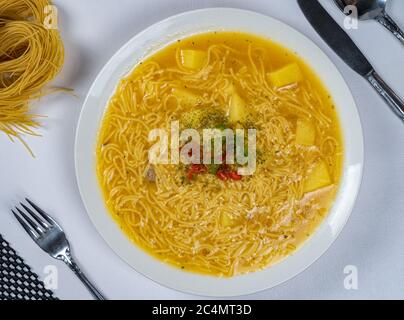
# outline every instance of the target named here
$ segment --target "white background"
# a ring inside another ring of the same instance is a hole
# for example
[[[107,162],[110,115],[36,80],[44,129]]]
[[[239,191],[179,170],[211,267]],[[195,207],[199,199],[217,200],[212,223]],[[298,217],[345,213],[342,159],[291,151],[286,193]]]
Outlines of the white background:
[[[39,249],[21,228],[10,213],[13,203],[27,195],[56,217],[67,233],[75,255],[84,270],[109,299],[195,299],[200,298],[165,288],[138,274],[115,255],[101,238],[88,218],[80,198],[75,180],[73,154],[75,130],[82,103],[89,88],[96,75],[113,54],[134,35],[153,23],[172,15],[193,9],[209,7],[234,7],[260,12],[285,22],[309,37],[325,51],[343,74],[356,99],[364,129],[365,143],[365,174],[360,194],[350,220],[338,239],[320,259],[304,272],[293,279],[275,288],[242,298],[251,299],[325,299],[404,298],[404,130],[404,124],[393,115],[385,104],[364,80],[347,67],[325,44],[304,18],[295,0],[221,0],[58,0],[60,26],[66,49],[66,64],[57,84],[73,88],[77,97],[67,94],[58,94],[44,98],[38,104],[37,112],[48,117],[42,121],[41,138],[26,137],[36,156],[33,160],[19,143],[12,144],[4,135],[0,133],[0,232],[25,259],[42,278],[44,266],[52,264],[58,267],[59,287],[55,294],[62,299],[87,299],[92,297],[63,263],[53,260]],[[360,22],[359,29],[348,31],[376,68],[400,95],[404,98],[404,47],[377,22]],[[343,270],[346,265],[354,265],[358,268],[359,290],[346,290],[343,285],[344,275]],[[404,27],[404,1],[392,0],[388,10],[400,25]],[[321,0],[329,12],[342,24],[343,17],[330,0]]]

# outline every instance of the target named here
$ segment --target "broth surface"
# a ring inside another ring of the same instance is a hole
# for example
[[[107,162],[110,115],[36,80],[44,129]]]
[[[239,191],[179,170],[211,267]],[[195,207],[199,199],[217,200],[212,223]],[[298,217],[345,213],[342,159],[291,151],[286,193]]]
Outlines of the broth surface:
[[[249,34],[234,32],[214,32],[194,36],[175,42],[138,64],[130,74],[120,82],[109,104],[102,122],[96,149],[96,170],[107,207],[116,222],[134,243],[158,259],[184,270],[218,276],[232,276],[258,270],[270,266],[291,254],[311,236],[327,214],[334,200],[340,180],[343,155],[343,147],[338,118],[333,101],[323,84],[308,65],[293,52],[272,41]],[[171,121],[179,121],[181,129],[192,128],[200,131],[204,122],[216,128],[244,129],[253,128],[257,130],[257,166],[253,175],[233,179],[229,171],[232,166],[218,167],[205,166],[189,178],[190,166],[169,164],[150,165],[147,154],[153,143],[148,138],[150,131],[157,128],[170,130]],[[232,112],[231,106],[237,97],[239,103]],[[222,170],[227,176],[220,177]]]

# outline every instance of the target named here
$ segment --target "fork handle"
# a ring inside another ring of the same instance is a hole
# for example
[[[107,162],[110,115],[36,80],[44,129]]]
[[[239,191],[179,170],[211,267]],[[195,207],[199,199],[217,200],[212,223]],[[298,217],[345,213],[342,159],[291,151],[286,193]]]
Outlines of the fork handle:
[[[404,46],[404,32],[390,16],[385,12],[383,12],[377,19],[379,22],[380,23],[395,35],[401,42]]]
[[[69,254],[67,254],[63,256],[63,260],[69,267],[77,276],[97,300],[106,300],[99,290],[93,285],[81,270],[77,264]]]
[[[380,76],[380,75],[375,72],[377,71],[373,71],[368,75],[367,79],[376,90],[385,100],[391,108],[396,114],[400,119],[404,121],[404,101],[394,92]]]

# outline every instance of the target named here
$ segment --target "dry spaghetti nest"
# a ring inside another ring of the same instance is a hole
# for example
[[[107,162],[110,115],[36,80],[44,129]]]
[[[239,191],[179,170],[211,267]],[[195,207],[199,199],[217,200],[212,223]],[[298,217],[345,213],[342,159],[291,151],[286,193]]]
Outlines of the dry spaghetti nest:
[[[64,61],[64,48],[58,30],[46,28],[44,24],[46,17],[46,9],[51,3],[46,0],[0,0],[0,130],[7,134],[11,139],[16,138],[22,141],[20,135],[25,134],[35,135],[34,128],[38,127],[37,115],[30,113],[30,101],[46,94],[49,90],[44,89],[45,85],[51,81],[60,71]]]

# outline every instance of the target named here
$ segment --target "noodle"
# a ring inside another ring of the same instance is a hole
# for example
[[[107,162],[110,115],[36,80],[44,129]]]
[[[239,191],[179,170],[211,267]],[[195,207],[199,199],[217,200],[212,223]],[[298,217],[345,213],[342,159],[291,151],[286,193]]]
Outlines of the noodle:
[[[340,176],[342,146],[336,114],[325,90],[309,68],[305,69],[305,78],[300,85],[278,90],[269,83],[267,73],[283,63],[297,61],[304,65],[295,55],[266,40],[243,34],[222,32],[195,36],[170,46],[143,62],[126,78],[122,80],[110,102],[101,127],[97,148],[97,172],[108,208],[125,233],[138,245],[161,260],[186,270],[213,275],[232,276],[261,269],[277,262],[295,251],[315,230],[332,204]],[[149,182],[145,177],[148,171],[149,131],[156,128],[169,129],[170,122],[197,108],[216,108],[225,111],[229,103],[229,94],[226,90],[231,85],[239,89],[255,117],[254,125],[257,129],[257,150],[260,150],[255,174],[240,181],[222,181],[210,174],[201,175],[191,182],[184,181],[184,167],[180,165],[154,165],[155,180]],[[305,182],[317,161],[326,161],[331,177],[330,185],[313,192],[305,192]],[[199,71],[192,71],[181,65],[181,49],[189,47],[204,50],[208,56]],[[296,144],[296,119],[306,119],[312,122],[317,136],[315,145],[307,147]],[[172,91],[177,88],[184,88],[198,97],[198,106],[184,103]]]
[[[15,137],[22,141],[20,135],[25,134],[36,135],[33,129],[38,127],[38,116],[29,112],[29,101],[40,97],[50,91],[42,88],[58,74],[62,66],[64,58],[64,49],[58,30],[46,29],[43,24],[46,18],[45,8],[51,3],[47,0],[0,0],[0,130],[7,134],[10,138]]]

